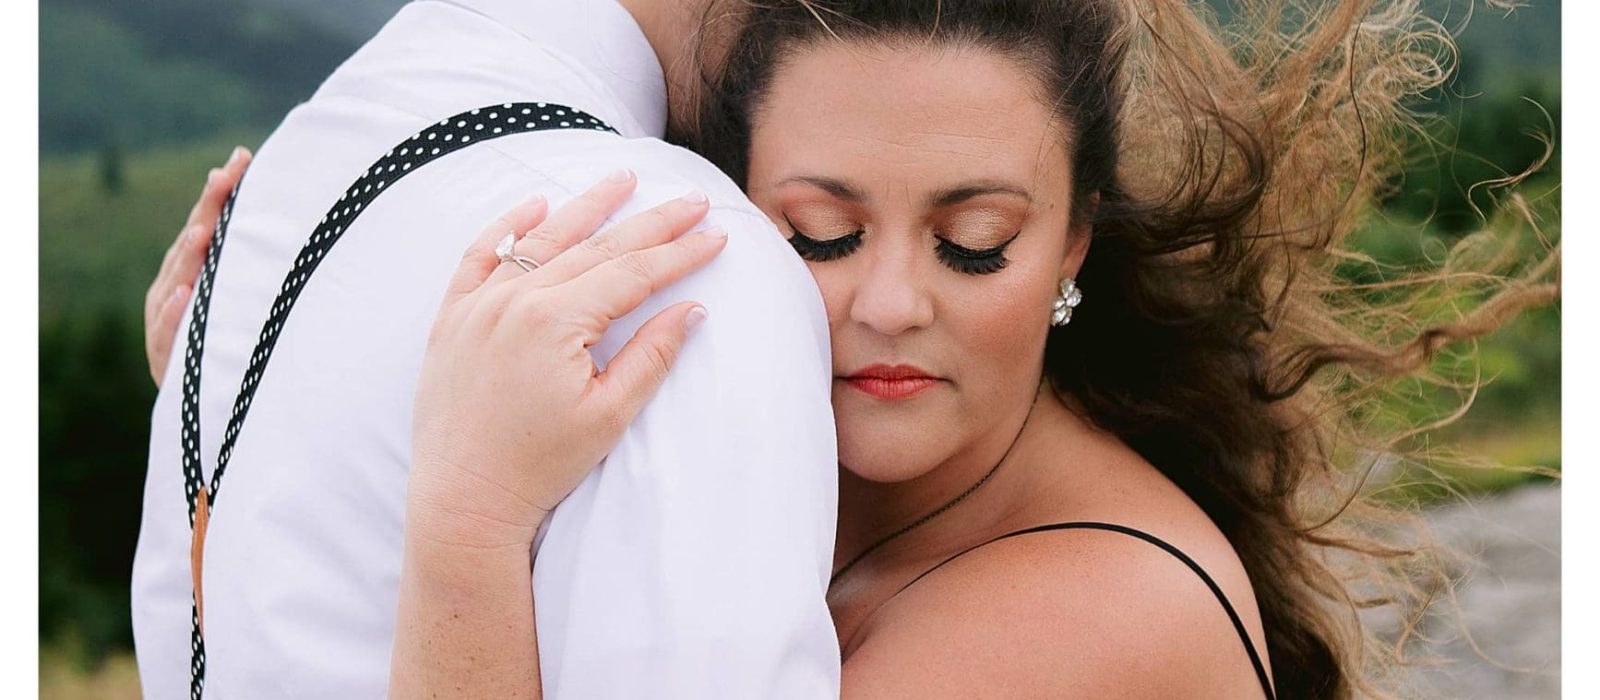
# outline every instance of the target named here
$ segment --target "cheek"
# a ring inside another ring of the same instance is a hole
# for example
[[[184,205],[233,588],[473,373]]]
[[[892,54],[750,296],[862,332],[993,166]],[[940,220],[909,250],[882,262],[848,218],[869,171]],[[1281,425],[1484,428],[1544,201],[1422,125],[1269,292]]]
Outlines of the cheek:
[[[982,290],[969,292],[959,299],[945,305],[940,319],[946,330],[943,335],[954,341],[952,350],[965,359],[956,367],[962,392],[975,402],[990,405],[997,401],[1011,400],[1023,384],[1031,384],[1038,372],[1047,333],[1053,281],[1042,271],[1018,271],[1008,279],[995,281]]]
[[[815,280],[824,303],[831,330],[837,335],[841,330],[841,326],[848,321],[850,301],[853,297],[853,288],[857,277],[850,271],[854,267],[852,259],[846,259],[824,262],[805,262]]]

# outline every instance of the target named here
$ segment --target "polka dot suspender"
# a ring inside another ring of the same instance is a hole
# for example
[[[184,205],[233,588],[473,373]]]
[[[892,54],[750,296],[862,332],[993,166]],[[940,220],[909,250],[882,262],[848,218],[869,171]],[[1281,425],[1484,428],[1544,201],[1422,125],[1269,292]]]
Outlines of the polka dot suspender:
[[[273,349],[292,308],[316,267],[364,208],[394,182],[427,163],[478,142],[529,131],[583,129],[617,133],[615,129],[587,113],[560,104],[542,103],[508,103],[464,112],[429,126],[389,151],[370,168],[335,202],[302,248],[273,303],[247,367],[229,419],[209,487],[204,478],[200,453],[199,399],[200,371],[212,285],[238,191],[237,184],[220,213],[214,241],[206,257],[196,289],[185,360],[182,388],[181,435],[186,496],[192,532],[191,565],[194,587],[192,612],[190,700],[201,700],[205,676],[205,652],[203,634],[203,596],[200,576],[206,527],[238,436]]]

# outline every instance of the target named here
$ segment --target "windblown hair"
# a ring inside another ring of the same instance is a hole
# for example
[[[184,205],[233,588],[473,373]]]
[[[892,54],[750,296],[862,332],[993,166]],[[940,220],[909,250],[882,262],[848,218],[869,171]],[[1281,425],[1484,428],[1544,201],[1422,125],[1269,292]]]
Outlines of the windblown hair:
[[[1412,511],[1383,504],[1360,487],[1376,456],[1403,453],[1406,440],[1449,421],[1411,426],[1376,419],[1372,408],[1400,379],[1429,377],[1441,349],[1491,333],[1522,308],[1555,300],[1559,247],[1542,249],[1531,266],[1497,246],[1516,225],[1465,239],[1443,268],[1352,282],[1348,268],[1379,264],[1355,252],[1345,239],[1368,224],[1405,160],[1407,135],[1421,132],[1409,105],[1446,82],[1453,45],[1447,30],[1418,11],[1416,0],[1236,0],[1228,23],[1182,0],[739,0],[723,17],[737,18],[702,64],[726,66],[707,77],[699,118],[679,138],[743,182],[752,129],[775,71],[797,50],[827,41],[954,45],[998,51],[1032,74],[1068,129],[1075,217],[1092,216],[1093,245],[1076,281],[1093,299],[1048,336],[1043,372],[1059,393],[1075,398],[1093,422],[1113,432],[1182,488],[1229,538],[1250,576],[1261,610],[1279,698],[1385,696],[1385,672],[1404,658],[1405,636],[1385,642],[1362,624],[1361,609],[1392,606],[1413,624],[1448,581],[1446,554]],[[723,26],[708,15],[708,37]]]

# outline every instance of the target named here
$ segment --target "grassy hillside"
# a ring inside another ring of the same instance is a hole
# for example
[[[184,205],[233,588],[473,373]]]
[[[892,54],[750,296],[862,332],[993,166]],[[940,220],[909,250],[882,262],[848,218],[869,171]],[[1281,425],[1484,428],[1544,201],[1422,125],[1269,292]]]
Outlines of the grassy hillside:
[[[133,148],[211,138],[242,127],[268,128],[295,104],[309,97],[328,74],[366,39],[332,27],[279,0],[44,0],[40,6],[40,146],[47,154],[93,151],[114,147]]]
[[[113,157],[97,154],[71,155],[43,160],[40,169],[40,239],[41,315],[50,320],[108,311],[130,322],[141,320],[142,290],[159,266],[161,254],[182,225],[209,168],[220,166],[236,143],[255,146],[265,134],[241,130],[234,138],[214,137],[206,141],[140,151]]]

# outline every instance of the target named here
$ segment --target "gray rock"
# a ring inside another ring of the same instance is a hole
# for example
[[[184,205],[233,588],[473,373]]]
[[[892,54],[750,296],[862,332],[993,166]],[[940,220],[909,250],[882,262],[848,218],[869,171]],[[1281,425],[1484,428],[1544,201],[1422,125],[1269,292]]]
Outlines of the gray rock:
[[[1426,516],[1444,541],[1472,557],[1456,575],[1459,620],[1446,603],[1437,607],[1445,613],[1426,618],[1421,629],[1428,642],[1408,649],[1412,652],[1444,657],[1442,665],[1407,670],[1405,675],[1414,697],[1471,700],[1560,698],[1560,488],[1553,485],[1534,485],[1484,499],[1431,510]]]

